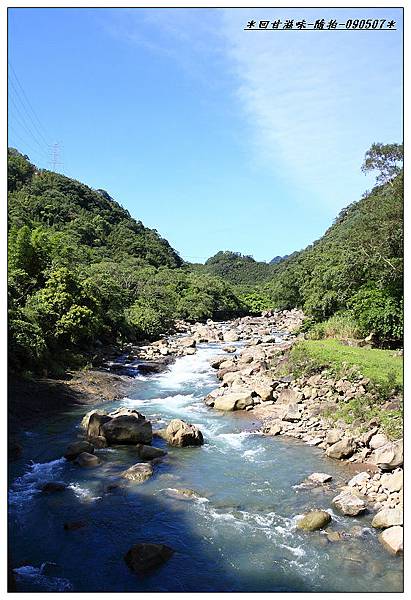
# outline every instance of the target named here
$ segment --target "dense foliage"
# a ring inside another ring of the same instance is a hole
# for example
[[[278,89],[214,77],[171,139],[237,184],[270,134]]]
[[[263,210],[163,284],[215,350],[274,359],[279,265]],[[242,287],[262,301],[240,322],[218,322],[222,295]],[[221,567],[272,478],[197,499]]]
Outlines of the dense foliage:
[[[338,312],[348,311],[347,319],[354,318],[362,335],[375,334],[380,343],[391,344],[401,341],[403,332],[402,309],[403,287],[403,173],[398,165],[403,147],[394,144],[387,147],[375,143],[365,157],[364,170],[377,168],[379,172],[378,181],[384,181],[360,200],[343,209],[333,225],[322,238],[304,250],[278,264],[273,279],[266,287],[274,306],[281,308],[300,307],[317,322],[324,321]]]
[[[235,316],[244,312],[243,304],[224,281],[206,273],[190,273],[176,251],[154,230],[149,229],[135,219],[103,190],[94,190],[65,176],[45,170],[38,171],[27,158],[11,148],[8,163],[9,187],[9,354],[11,369],[52,370],[66,364],[96,344],[156,338],[168,329],[176,318],[194,320]]]
[[[201,265],[187,265],[167,241],[135,219],[103,190],[95,190],[63,175],[38,169],[16,150],[10,148],[8,164],[9,192],[8,214],[9,220],[9,355],[11,369],[54,369],[99,344],[152,339],[169,330],[175,319],[202,320],[209,318],[228,318],[247,313],[257,314],[266,309],[300,307],[309,315],[314,337],[328,337],[330,332],[342,338],[353,333],[363,336],[373,333],[379,344],[394,345],[402,340],[403,296],[403,195],[402,146],[374,144],[366,154],[363,171],[378,169],[377,185],[359,201],[345,208],[322,238],[304,250],[269,264],[235,252],[221,251]]]

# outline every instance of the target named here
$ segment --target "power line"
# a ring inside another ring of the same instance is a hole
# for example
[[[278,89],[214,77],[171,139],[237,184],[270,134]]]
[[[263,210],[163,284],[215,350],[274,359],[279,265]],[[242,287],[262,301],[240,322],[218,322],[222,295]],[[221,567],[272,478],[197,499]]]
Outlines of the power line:
[[[35,156],[39,156],[40,152],[39,150],[35,148],[25,139],[21,136],[19,132],[15,129],[13,125],[9,124],[9,129],[13,131],[13,137],[15,137],[20,140],[20,141],[23,145],[23,148],[27,148],[30,150],[30,154],[34,154]]]
[[[12,65],[9,63],[10,68],[9,73],[13,75],[21,91],[26,103],[37,122],[39,126],[39,128],[36,124],[30,116],[31,121],[46,145],[50,145],[45,137],[49,137],[45,128],[40,120],[29,99]],[[15,90],[20,101],[24,108],[24,103],[19,95],[18,91],[16,87],[13,82],[12,78],[10,78],[10,82]],[[43,130],[45,134],[44,136],[41,130]],[[25,109],[27,113],[29,112]]]
[[[36,143],[39,148],[41,152],[47,156],[47,151],[44,147],[44,144],[41,143],[28,124],[25,119],[19,108],[11,97],[10,98],[11,102],[13,105],[16,111],[14,118],[18,124],[22,127],[26,134],[28,134],[32,140]]]

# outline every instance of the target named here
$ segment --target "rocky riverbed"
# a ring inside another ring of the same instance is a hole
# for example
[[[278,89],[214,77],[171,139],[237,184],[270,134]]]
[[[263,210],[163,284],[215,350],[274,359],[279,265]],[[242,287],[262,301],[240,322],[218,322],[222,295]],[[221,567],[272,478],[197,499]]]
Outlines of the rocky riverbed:
[[[285,311],[225,323],[181,324],[178,334],[140,348],[130,348],[127,353],[106,361],[102,371],[126,381],[135,381],[136,399],[109,400],[85,414],[76,408],[77,424],[72,434],[59,435],[67,443],[59,460],[48,446],[49,463],[36,464],[13,484],[16,498],[36,499],[36,510],[41,511],[46,498],[49,511],[55,497],[66,498],[67,506],[73,510],[68,491],[86,493],[79,483],[69,480],[76,476],[90,487],[103,486],[83,497],[102,501],[108,514],[112,509],[108,502],[118,494],[128,502],[134,486],[148,495],[142,508],[148,510],[153,493],[177,502],[182,499],[201,509],[208,507],[213,520],[233,522],[242,532],[245,518],[255,520],[257,528],[253,535],[287,536],[292,532],[303,546],[291,548],[290,553],[310,553],[310,561],[321,561],[320,556],[308,549],[305,536],[312,536],[313,544],[345,542],[365,536],[364,519],[378,535],[381,551],[386,550],[396,562],[402,552],[403,498],[402,441],[391,442],[383,434],[377,422],[350,426],[324,417],[323,410],[367,390],[369,382],[361,376],[355,381],[331,378],[324,372],[311,377],[276,376],[275,372],[298,337],[296,333],[303,319],[301,311]],[[153,534],[132,540],[124,557],[127,568],[139,574],[180,559],[174,552],[177,544]],[[299,452],[293,444],[307,444],[307,457],[293,475],[278,465],[277,470],[290,479],[289,488],[270,487],[273,474],[268,467],[270,460],[282,460],[272,454],[270,441],[281,440],[282,452],[295,460]],[[237,485],[243,495],[250,486],[251,496],[243,499],[251,507],[258,498],[271,506],[271,493],[277,498],[278,507],[260,509],[234,507],[231,497]],[[79,514],[64,521],[64,531],[87,531],[87,521]],[[207,347],[214,351],[191,372],[186,361],[195,365],[197,352],[203,357]],[[192,462],[187,485],[177,472]],[[321,470],[320,452],[327,458],[328,470]],[[225,513],[224,487],[228,492],[230,512]],[[267,580],[260,589],[280,589]],[[327,590],[314,578],[311,589]],[[205,538],[212,540],[217,533],[211,535],[204,520]],[[167,489],[158,486],[162,479],[170,480]],[[212,370],[220,383],[213,389]],[[339,551],[332,551],[332,560],[338,562]],[[55,427],[61,432],[65,422],[63,418]],[[48,476],[55,470],[64,480]],[[260,464],[255,457],[261,454],[266,457]],[[127,590],[137,589],[130,579]],[[254,462],[261,471],[248,469]],[[192,480],[197,481],[197,489],[191,489]],[[281,519],[286,519],[287,529],[281,526]],[[201,491],[206,485],[216,491]],[[241,563],[241,573],[246,573],[245,563]],[[105,589],[117,589],[114,582]],[[303,501],[289,500],[299,495]],[[345,590],[343,580],[337,589]],[[44,473],[39,481],[33,476]],[[140,395],[147,385],[147,395]],[[48,431],[43,437],[47,445]],[[241,447],[241,455],[233,456]],[[246,590],[246,583],[237,589]],[[250,439],[250,445],[240,445]]]

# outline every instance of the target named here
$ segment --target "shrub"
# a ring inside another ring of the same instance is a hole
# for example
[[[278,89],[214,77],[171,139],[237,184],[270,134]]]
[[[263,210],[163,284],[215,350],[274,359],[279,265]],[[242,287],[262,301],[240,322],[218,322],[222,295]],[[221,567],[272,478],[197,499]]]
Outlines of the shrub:
[[[365,336],[374,333],[380,341],[393,340],[401,340],[403,335],[403,317],[402,302],[400,303],[385,290],[374,288],[363,288],[350,300],[350,305],[355,319],[358,324],[361,334]]]

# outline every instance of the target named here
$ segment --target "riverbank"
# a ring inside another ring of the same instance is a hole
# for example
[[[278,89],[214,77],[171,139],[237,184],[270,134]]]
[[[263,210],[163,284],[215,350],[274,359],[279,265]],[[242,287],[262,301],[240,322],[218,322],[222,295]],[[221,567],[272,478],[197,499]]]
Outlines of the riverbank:
[[[334,378],[325,370],[310,376],[285,374],[288,367],[290,350],[299,338],[296,334],[304,316],[299,311],[286,311],[253,318],[249,317],[226,323],[207,322],[207,324],[181,325],[181,333],[136,349],[129,348],[127,352],[106,362],[107,371],[96,376],[92,370],[72,378],[71,385],[65,384],[71,393],[61,393],[64,402],[60,409],[87,404],[105,404],[124,397],[134,380],[131,374],[159,373],[178,356],[189,358],[197,353],[197,345],[204,343],[221,345],[222,355],[212,357],[210,363],[221,383],[204,397],[205,404],[217,415],[225,413],[246,414],[250,418],[242,420],[244,434],[249,435],[251,422],[261,422],[260,433],[266,436],[290,437],[322,450],[327,457],[352,468],[353,477],[339,484],[338,493],[332,500],[331,505],[344,515],[353,516],[366,512],[375,514],[374,526],[388,532],[388,540],[380,540],[393,554],[402,552],[402,440],[391,442],[382,431],[378,421],[347,424],[341,419],[336,421],[325,414],[335,412],[337,406],[366,395],[369,381],[359,374],[356,379]],[[308,478],[304,484],[310,488],[327,485],[328,475],[320,472],[320,477]],[[100,430],[92,436],[86,423],[89,442],[106,445],[107,439],[100,440]],[[119,412],[113,412],[108,419],[103,415],[97,429],[107,420],[118,418]],[[45,407],[53,400],[53,386],[43,401]],[[162,433],[157,428],[154,433],[169,442],[172,436]],[[34,393],[42,393],[39,387]],[[58,401],[53,408],[58,410]]]

